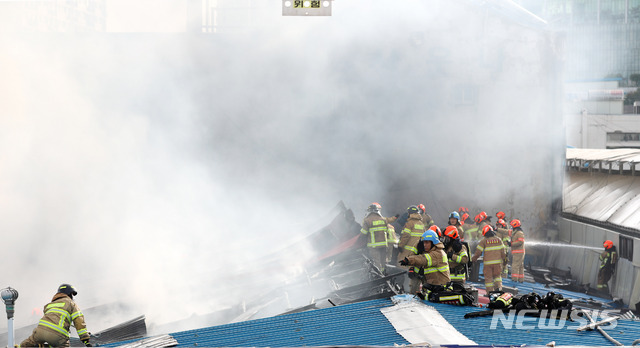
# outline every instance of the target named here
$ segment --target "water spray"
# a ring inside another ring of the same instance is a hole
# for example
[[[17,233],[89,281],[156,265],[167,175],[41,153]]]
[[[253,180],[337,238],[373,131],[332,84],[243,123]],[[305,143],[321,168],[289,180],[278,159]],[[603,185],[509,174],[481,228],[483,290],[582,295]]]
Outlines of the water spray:
[[[14,304],[18,297],[18,291],[10,287],[6,287],[0,291],[0,295],[4,303],[5,303],[8,321],[8,347],[14,347],[14,317]]]
[[[528,246],[538,246],[551,247],[572,248],[576,248],[590,250],[602,251],[604,249],[601,247],[593,247],[582,245],[571,244],[557,243],[548,242],[536,241],[526,241],[525,245]]]

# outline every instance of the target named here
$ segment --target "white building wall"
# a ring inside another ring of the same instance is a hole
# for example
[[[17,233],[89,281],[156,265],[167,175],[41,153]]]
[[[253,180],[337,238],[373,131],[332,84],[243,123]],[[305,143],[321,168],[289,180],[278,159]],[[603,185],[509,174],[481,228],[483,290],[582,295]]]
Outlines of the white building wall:
[[[606,149],[607,145],[620,146],[620,143],[607,143],[607,133],[612,133],[617,131],[625,133],[640,133],[640,115],[595,115],[586,113],[584,114],[577,114],[565,115],[565,125],[567,145],[579,148],[583,148]],[[636,147],[640,146],[640,142],[629,142],[624,145]]]

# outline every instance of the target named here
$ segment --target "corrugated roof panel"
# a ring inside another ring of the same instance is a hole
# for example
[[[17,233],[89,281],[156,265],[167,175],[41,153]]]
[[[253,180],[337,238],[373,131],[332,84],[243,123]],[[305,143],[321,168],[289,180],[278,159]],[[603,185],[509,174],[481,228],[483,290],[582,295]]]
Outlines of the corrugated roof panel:
[[[363,302],[225,325],[181,332],[171,334],[177,341],[179,347],[210,347],[215,346],[238,347],[242,346],[269,347],[326,346],[389,346],[410,344],[394,328],[380,310],[394,305],[390,299],[381,299]],[[464,319],[465,313],[485,309],[424,302],[435,309],[462,334],[478,344],[487,346],[496,345],[518,346],[523,345],[544,345],[553,341],[556,345],[573,346],[608,346],[613,345],[597,331],[577,332],[576,327],[586,323],[576,322],[566,322],[562,326],[560,321],[539,320],[532,317],[525,320],[523,324],[531,327],[519,327],[516,320],[507,321],[506,325],[491,316],[475,318]],[[589,298],[603,302],[607,309],[607,300],[591,297],[587,298],[585,294],[560,289],[546,288],[543,284],[521,283],[516,284],[506,279],[504,285],[510,287],[519,287],[519,294],[535,292],[542,296],[551,291],[562,294],[566,298],[588,300]],[[619,320],[614,328],[605,326],[606,333],[627,346],[640,337],[640,321]],[[104,346],[118,346],[128,342],[121,342]]]
[[[593,149],[571,148],[566,148],[566,159],[579,159],[591,161],[616,161],[625,160],[625,158],[631,159],[640,156],[640,150],[624,148],[618,149]]]
[[[640,226],[640,214],[636,214],[640,206],[640,177],[621,175],[609,175],[605,173],[591,172],[568,172],[565,178],[565,186],[563,190],[563,211],[583,217],[603,222],[607,222],[626,227],[636,229]]]
[[[557,329],[542,329],[539,327],[550,326],[559,326],[560,322],[545,320],[540,323],[537,318],[528,318],[522,323],[533,328],[517,328],[514,321],[513,326],[503,325],[491,316],[465,319],[463,315],[475,309],[468,307],[459,307],[443,304],[428,303],[433,306],[460,332],[480,345],[510,345],[514,346],[527,345],[544,345],[555,340],[556,345],[587,346],[611,346],[612,344],[597,331],[576,332],[577,322],[565,322],[565,325]],[[603,327],[608,334],[625,345],[630,345],[635,339],[640,338],[640,321],[618,320],[616,328],[609,328]],[[506,279],[503,285],[511,287],[518,286],[520,294],[534,292],[543,295],[550,291],[563,294],[566,298],[578,299],[585,298],[584,294],[558,289],[545,288],[542,284],[532,283],[516,284]],[[496,322],[492,327],[492,320]],[[487,310],[485,308],[475,310]],[[603,301],[607,300],[594,298]]]
[[[243,322],[196,330],[188,331],[172,334],[181,347],[192,346],[218,346],[237,347],[242,346],[271,347],[300,346],[349,345],[381,345],[410,344],[403,337],[399,335],[381,312],[381,308],[391,306],[392,302],[388,299],[381,299],[346,305]]]

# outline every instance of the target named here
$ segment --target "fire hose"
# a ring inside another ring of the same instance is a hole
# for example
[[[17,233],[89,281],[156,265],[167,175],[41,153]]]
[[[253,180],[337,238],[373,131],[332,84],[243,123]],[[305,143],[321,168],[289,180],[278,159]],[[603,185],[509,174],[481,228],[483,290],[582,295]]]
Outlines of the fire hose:
[[[624,346],[620,342],[614,339],[603,330],[600,326],[601,325],[594,325],[597,330],[608,340],[612,343],[617,346]],[[592,324],[596,324],[596,323],[590,315],[584,310],[580,310],[580,311],[591,323]]]

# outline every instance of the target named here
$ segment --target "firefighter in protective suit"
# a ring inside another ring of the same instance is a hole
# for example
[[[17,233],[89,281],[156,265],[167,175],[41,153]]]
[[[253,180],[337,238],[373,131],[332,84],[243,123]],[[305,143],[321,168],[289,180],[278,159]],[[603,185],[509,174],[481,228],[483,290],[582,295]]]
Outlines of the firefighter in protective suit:
[[[502,287],[502,280],[501,276],[502,272],[502,265],[506,255],[505,251],[505,247],[502,241],[495,234],[491,225],[486,224],[484,227],[482,232],[484,237],[479,243],[472,258],[472,262],[477,262],[480,255],[484,253],[483,260],[483,274],[487,293],[496,290],[500,291]]]
[[[419,208],[416,206],[411,206],[407,208],[408,218],[401,233],[398,245],[399,250],[398,260],[401,260],[408,256],[418,254],[417,245],[422,235],[425,231],[425,226],[422,220]]]
[[[386,264],[388,240],[388,224],[393,222],[397,218],[386,218],[381,215],[381,204],[374,202],[367,209],[368,214],[364,219],[361,230],[362,237],[367,236],[367,247],[369,256],[377,267],[383,272]]]
[[[597,281],[597,290],[608,290],[608,282],[612,276],[615,272],[618,258],[616,248],[611,240],[606,240],[603,244],[605,250],[601,254],[599,258],[600,264]]]
[[[495,232],[498,237],[502,240],[505,246],[506,256],[503,265],[503,277],[508,277],[508,264],[510,253],[508,246],[512,245],[511,244],[511,237],[512,231],[511,229],[507,229],[507,225],[505,221],[501,218],[499,218],[496,224]],[[496,214],[499,215],[500,213],[505,214],[500,212]]]
[[[512,256],[511,270],[512,276],[512,281],[523,283],[524,281],[524,271],[525,243],[524,233],[521,227],[521,222],[517,219],[513,219],[510,223],[513,229],[510,243]]]
[[[87,330],[83,314],[73,300],[73,296],[77,295],[77,291],[69,284],[63,284],[59,286],[57,293],[53,297],[52,302],[44,306],[44,315],[40,320],[37,327],[33,331],[32,335],[20,343],[20,347],[39,347],[46,343],[53,347],[69,347],[70,327],[72,322],[75,327],[79,337],[86,347],[92,347],[90,340],[90,334]]]
[[[461,241],[459,237],[459,230],[453,225],[449,225],[444,232],[443,243],[448,260],[450,271],[450,279],[454,282],[464,284],[466,276],[466,267],[469,257],[467,246],[463,243]]]
[[[427,230],[420,238],[424,251],[418,255],[411,255],[400,260],[401,266],[412,266],[422,268],[421,272],[424,276],[423,281],[423,287],[428,289],[432,286],[443,286],[451,281],[447,256],[444,250],[444,246],[435,232],[431,230]],[[419,289],[410,291],[415,294]]]

